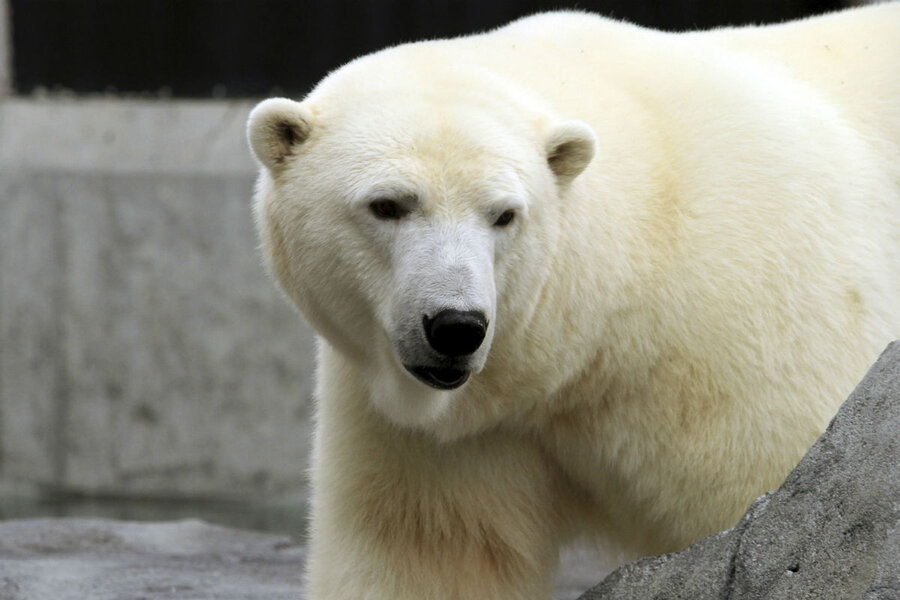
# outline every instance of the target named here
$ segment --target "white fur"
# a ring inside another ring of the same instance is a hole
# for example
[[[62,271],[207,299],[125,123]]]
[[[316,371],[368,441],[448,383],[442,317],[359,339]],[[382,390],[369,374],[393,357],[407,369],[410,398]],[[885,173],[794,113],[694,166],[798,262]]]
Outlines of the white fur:
[[[581,534],[614,541],[627,556],[674,550],[734,523],[753,498],[781,482],[887,342],[900,336],[900,8],[896,2],[770,27],[667,35],[583,13],[537,15],[484,35],[401,46],[359,59],[330,75],[301,104],[279,99],[262,102],[247,124],[251,145],[262,166],[255,209],[265,252],[275,277],[320,335],[309,579],[311,599],[548,598],[559,547]],[[483,311],[490,325],[482,346],[464,362],[471,378],[461,387],[444,392],[424,385],[403,368],[408,362],[436,360],[422,332],[422,318],[443,307]],[[375,218],[369,204],[383,198],[402,200],[410,212],[396,221]],[[507,228],[493,225],[510,208],[517,214]]]

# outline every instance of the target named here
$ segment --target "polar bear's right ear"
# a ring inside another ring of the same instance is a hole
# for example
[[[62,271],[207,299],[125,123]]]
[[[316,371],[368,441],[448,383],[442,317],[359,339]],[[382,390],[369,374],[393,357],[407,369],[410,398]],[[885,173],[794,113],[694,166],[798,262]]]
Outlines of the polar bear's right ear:
[[[558,125],[550,131],[546,141],[547,163],[561,183],[567,183],[576,177],[587,167],[594,155],[596,146],[596,137],[592,128],[584,122],[578,121],[569,121]]]
[[[313,115],[306,105],[284,98],[272,98],[259,103],[250,113],[247,125],[247,135],[250,147],[259,162],[270,170],[276,170],[284,164],[285,159],[293,153],[309,136],[312,127]]]

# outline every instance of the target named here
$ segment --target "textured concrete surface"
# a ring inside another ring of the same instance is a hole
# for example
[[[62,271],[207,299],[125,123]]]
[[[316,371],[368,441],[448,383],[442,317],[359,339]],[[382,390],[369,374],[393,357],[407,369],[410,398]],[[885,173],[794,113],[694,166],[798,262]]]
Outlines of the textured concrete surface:
[[[150,524],[85,519],[0,522],[0,599],[5,600],[138,600],[297,600],[303,597],[302,573],[305,550],[288,537],[247,532],[212,526],[199,521],[186,521]]]
[[[268,279],[261,265],[249,206],[255,170],[244,141],[244,123],[252,102],[26,99],[0,98],[0,441],[0,494],[43,488],[89,493],[187,496],[302,497],[310,431],[309,417],[314,345],[313,336]]]
[[[651,598],[672,600],[737,599],[796,600],[895,600],[900,598],[900,383],[900,341],[890,345],[841,408],[827,430],[777,491],[757,499],[736,527],[703,540],[679,553],[645,559],[616,570],[602,583],[585,594],[579,600],[634,600]]]

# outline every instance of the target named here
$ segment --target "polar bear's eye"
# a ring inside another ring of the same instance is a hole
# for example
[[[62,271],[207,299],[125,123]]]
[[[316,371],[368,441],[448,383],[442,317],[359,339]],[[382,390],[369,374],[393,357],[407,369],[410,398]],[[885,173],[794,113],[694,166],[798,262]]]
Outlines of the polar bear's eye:
[[[515,212],[512,208],[503,212],[496,220],[493,224],[493,226],[498,227],[505,227],[510,224],[513,220],[515,216]]]
[[[384,220],[397,220],[408,214],[408,210],[395,201],[384,199],[379,199],[369,203],[368,208],[376,218]]]

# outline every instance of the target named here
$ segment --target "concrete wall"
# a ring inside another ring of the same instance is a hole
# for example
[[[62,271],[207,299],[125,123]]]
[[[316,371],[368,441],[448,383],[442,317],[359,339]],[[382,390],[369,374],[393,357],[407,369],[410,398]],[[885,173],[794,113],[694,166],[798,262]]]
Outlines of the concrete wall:
[[[244,141],[244,122],[252,102],[143,101],[108,99],[24,99],[0,97],[0,494],[45,487],[93,493],[268,497],[301,493],[308,446],[313,337],[264,273],[256,245],[249,202],[255,170]]]

